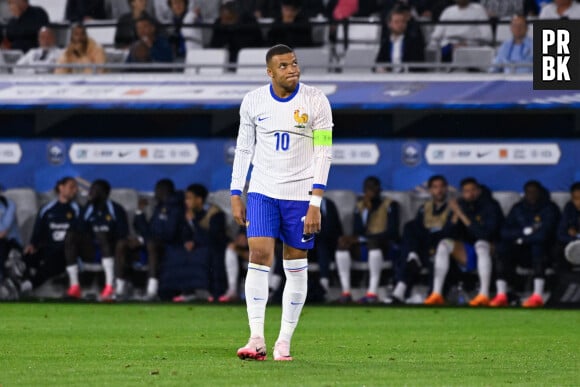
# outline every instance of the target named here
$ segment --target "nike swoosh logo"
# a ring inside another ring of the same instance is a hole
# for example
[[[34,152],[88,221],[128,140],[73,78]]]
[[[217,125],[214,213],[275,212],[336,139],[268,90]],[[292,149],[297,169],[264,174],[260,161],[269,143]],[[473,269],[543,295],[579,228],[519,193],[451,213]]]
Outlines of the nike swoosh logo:
[[[492,152],[478,152],[477,154],[477,158],[478,157],[480,158],[488,155]]]
[[[291,301],[290,304],[295,306],[298,305],[300,305],[304,303],[300,303]]]
[[[253,300],[258,301],[262,301],[266,299],[264,298],[254,297]]]
[[[305,236],[302,237],[301,242],[306,243],[304,242],[308,242],[314,239],[315,237],[315,235],[311,235],[306,238],[305,237]]]
[[[258,117],[258,121],[260,122],[269,118],[271,117]]]

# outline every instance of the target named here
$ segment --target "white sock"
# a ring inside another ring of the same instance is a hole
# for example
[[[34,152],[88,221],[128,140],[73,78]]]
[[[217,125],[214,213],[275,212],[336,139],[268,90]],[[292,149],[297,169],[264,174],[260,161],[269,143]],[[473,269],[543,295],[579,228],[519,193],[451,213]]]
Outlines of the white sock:
[[[283,264],[286,277],[286,283],[284,289],[282,303],[282,317],[280,333],[278,339],[290,343],[293,334],[299,320],[300,315],[306,300],[308,284],[308,262],[306,258],[300,259],[284,260]]]
[[[350,281],[351,261],[351,257],[349,251],[344,250],[340,250],[335,252],[335,259],[338,273],[343,293],[346,292],[350,292]]]
[[[239,266],[238,257],[235,251],[226,247],[224,260],[225,262],[225,269],[227,278],[228,288],[227,293],[231,295],[237,295],[238,291],[237,287],[239,272]]]
[[[156,296],[158,291],[158,279],[154,278],[150,278],[148,279],[147,290],[147,295],[150,296]]]
[[[319,282],[322,288],[327,292],[329,291],[329,279],[325,277],[323,277],[319,279]]]
[[[79,265],[74,264],[72,265],[66,267],[66,268],[69,278],[70,287],[71,286],[78,286],[79,284],[78,271],[79,273],[78,266]]]
[[[115,288],[116,294],[122,295],[123,294],[124,294],[126,282],[124,279],[118,278],[115,281],[116,284]]]
[[[369,285],[367,293],[377,294],[379,284],[382,270],[383,260],[383,255],[381,249],[371,249],[368,254],[369,278]]]
[[[497,280],[496,283],[497,290],[497,294],[507,294],[507,282],[504,280]]]
[[[477,267],[480,283],[480,289],[479,293],[489,298],[489,292],[491,277],[492,267],[492,263],[490,253],[490,246],[488,242],[482,241],[476,241],[475,248],[477,256]]]
[[[392,295],[398,299],[401,300],[405,300],[405,294],[407,287],[407,286],[404,282],[400,281],[396,284],[396,285]]]
[[[108,287],[113,285],[114,273],[114,258],[112,257],[105,257],[103,258],[102,259],[102,265],[105,275],[105,283]]]
[[[250,337],[264,337],[264,326],[266,305],[268,300],[268,275],[270,267],[253,263],[249,263],[245,284],[245,291],[248,319],[249,319],[250,333]]]
[[[438,244],[437,248],[434,261],[434,273],[433,288],[433,292],[440,294],[444,293],[443,292],[443,288],[444,284],[449,268],[449,260],[451,252],[453,247],[453,243],[449,240],[443,240]]]
[[[420,257],[415,252],[411,252],[408,254],[407,261],[408,262],[409,262],[413,260],[417,261],[418,266],[420,266],[422,265],[420,259]]]
[[[543,297],[544,287],[545,283],[545,279],[541,278],[534,278],[534,293]]]

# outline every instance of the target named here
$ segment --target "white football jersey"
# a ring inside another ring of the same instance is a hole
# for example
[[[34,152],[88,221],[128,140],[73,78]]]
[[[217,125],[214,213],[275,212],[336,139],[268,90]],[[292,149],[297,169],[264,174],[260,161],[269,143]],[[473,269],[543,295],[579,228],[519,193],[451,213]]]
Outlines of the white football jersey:
[[[276,199],[295,200],[309,200],[309,193],[314,185],[325,188],[328,171],[324,174],[315,173],[315,163],[313,137],[313,130],[332,130],[332,116],[329,101],[321,90],[299,82],[296,92],[283,100],[275,95],[270,84],[249,92],[244,98],[240,108],[240,126],[238,135],[231,187],[232,190],[243,190],[245,184],[250,162],[253,166],[248,192],[256,192]],[[325,181],[313,181],[315,176],[325,175],[319,179]]]

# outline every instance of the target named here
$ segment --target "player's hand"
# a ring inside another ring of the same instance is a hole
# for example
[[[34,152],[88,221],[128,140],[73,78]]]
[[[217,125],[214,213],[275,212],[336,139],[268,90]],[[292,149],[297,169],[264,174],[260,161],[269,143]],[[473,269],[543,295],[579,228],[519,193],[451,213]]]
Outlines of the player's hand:
[[[234,219],[238,225],[245,226],[246,220],[246,210],[241,198],[239,195],[231,195],[231,203],[232,215]]]
[[[25,256],[26,255],[33,254],[37,252],[37,250],[34,245],[30,244],[26,246],[23,252]]]
[[[193,241],[188,241],[184,243],[184,247],[186,250],[186,251],[190,252],[194,249],[195,245]]]
[[[304,234],[308,235],[309,234],[315,234],[320,232],[321,228],[321,212],[319,207],[314,206],[310,205],[306,214],[304,222]]]
[[[568,230],[568,232],[569,236],[574,237],[576,237],[578,233],[576,229],[574,227],[570,227]]]

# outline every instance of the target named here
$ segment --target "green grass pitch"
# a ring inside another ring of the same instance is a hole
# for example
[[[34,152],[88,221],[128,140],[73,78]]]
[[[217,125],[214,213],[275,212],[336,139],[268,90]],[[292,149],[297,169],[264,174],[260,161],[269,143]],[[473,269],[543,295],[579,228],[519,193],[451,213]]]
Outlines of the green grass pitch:
[[[245,344],[248,334],[245,306],[241,305],[227,306],[193,304],[187,305],[7,303],[0,305],[0,386],[114,386],[135,385],[216,386],[401,386],[576,386],[580,384],[580,311],[564,310],[482,309],[306,306],[292,345],[293,362],[274,362],[270,354],[279,329],[280,306],[270,306],[267,311],[266,332],[269,356],[265,362],[240,361],[235,354],[237,348]]]

